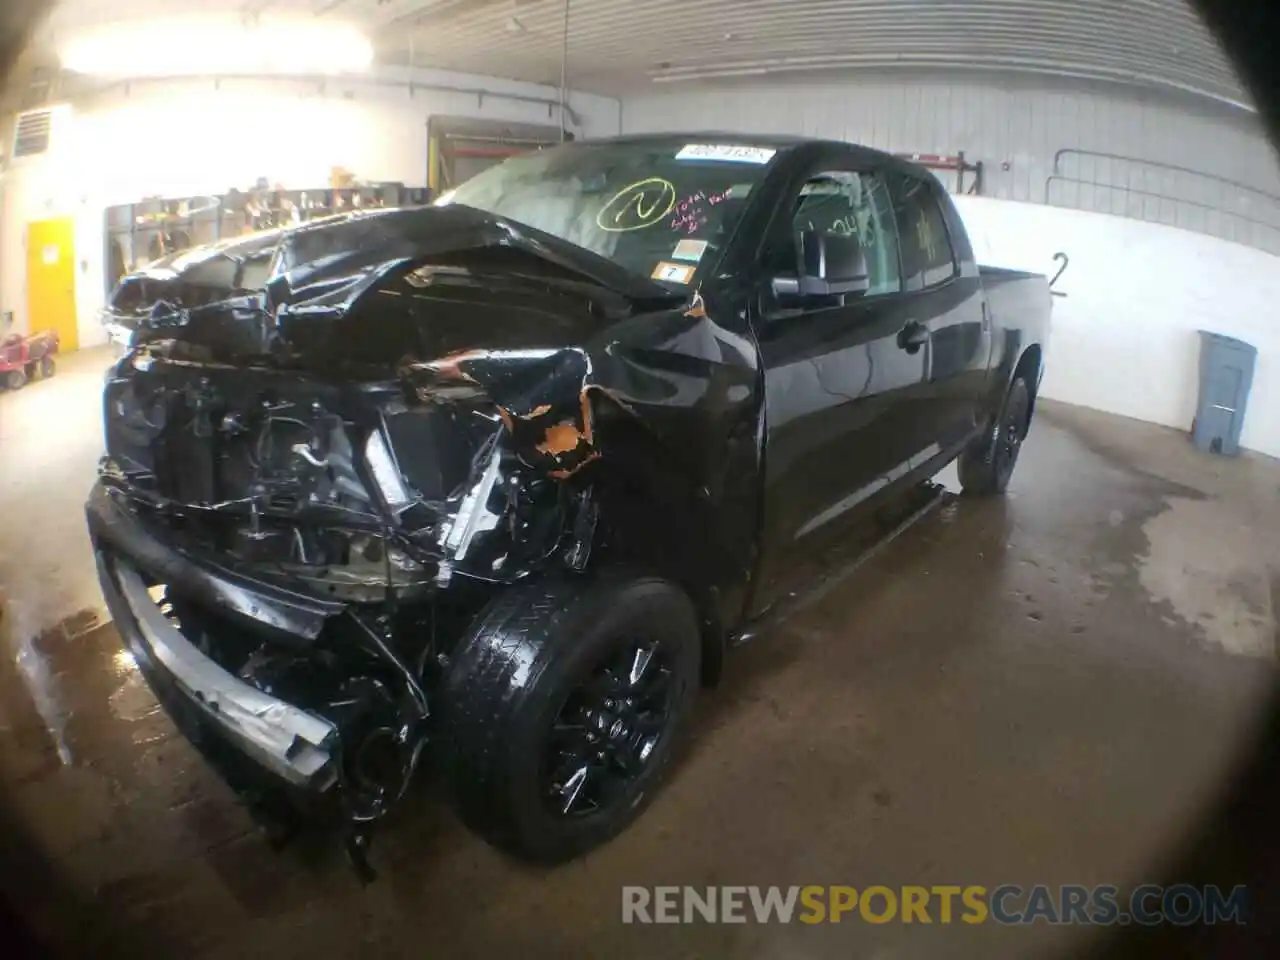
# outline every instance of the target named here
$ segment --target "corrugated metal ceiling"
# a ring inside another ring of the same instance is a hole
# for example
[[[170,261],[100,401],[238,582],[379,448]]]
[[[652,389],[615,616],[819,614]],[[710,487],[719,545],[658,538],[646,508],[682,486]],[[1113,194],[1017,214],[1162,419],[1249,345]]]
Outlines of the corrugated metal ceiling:
[[[1173,89],[1231,103],[1248,102],[1225,57],[1184,0],[683,0],[569,0],[567,73],[572,87],[615,95],[727,76],[768,76],[869,68],[980,70],[1068,76]],[[566,0],[202,0],[195,8],[299,12],[358,21],[371,31],[383,61],[459,70],[558,85]],[[52,22],[57,25],[108,17],[175,14],[166,0],[63,0]]]
[[[569,74],[573,86],[620,94],[658,82],[676,84],[714,76],[764,75],[873,67],[1001,70],[1082,77],[1179,89],[1231,103],[1246,99],[1224,55],[1184,0],[689,0],[569,0]],[[415,62],[546,82],[558,81],[564,0],[393,0],[377,7],[384,47],[402,59],[412,52]]]

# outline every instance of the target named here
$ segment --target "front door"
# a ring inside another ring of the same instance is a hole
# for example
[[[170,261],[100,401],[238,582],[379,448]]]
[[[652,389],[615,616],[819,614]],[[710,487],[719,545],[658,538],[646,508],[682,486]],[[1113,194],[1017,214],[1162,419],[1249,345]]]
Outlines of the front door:
[[[74,229],[71,217],[29,222],[27,230],[27,312],[29,332],[34,333],[52,330],[59,334],[60,350],[64,352],[76,349],[78,345],[75,281]]]
[[[902,290],[897,231],[887,183],[879,172],[829,166],[803,175],[783,209],[791,212],[768,238],[762,260],[763,285],[755,322],[765,379],[766,446],[761,571],[753,606],[758,613],[786,590],[797,560],[825,533],[842,528],[876,502],[876,495],[915,458],[921,442],[920,405],[924,376],[924,352],[918,345],[904,346],[900,333],[917,306]],[[866,294],[804,299],[773,293],[770,278],[797,272],[796,244],[799,231],[857,234],[866,253],[870,285]]]

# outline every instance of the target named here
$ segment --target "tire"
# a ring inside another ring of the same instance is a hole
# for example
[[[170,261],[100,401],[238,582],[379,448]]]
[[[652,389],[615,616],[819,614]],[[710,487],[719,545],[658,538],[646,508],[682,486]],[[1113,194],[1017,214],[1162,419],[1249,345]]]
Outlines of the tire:
[[[46,356],[40,360],[40,372],[42,379],[47,379],[53,377],[56,371],[56,364],[54,360],[51,356]]]
[[[460,816],[469,827],[494,846],[521,859],[543,863],[560,863],[585,853],[621,832],[650,801],[688,720],[699,679],[700,637],[696,612],[684,591],[660,578],[606,574],[598,578],[555,580],[507,589],[486,606],[452,658],[442,685],[442,704],[450,781]],[[643,649],[652,650],[639,672],[641,682],[610,687],[606,666],[630,663],[633,677]],[[611,689],[619,699],[603,699],[620,712],[587,709]]]
[[[977,439],[961,453],[958,463],[959,478],[964,493],[975,496],[991,496],[1002,494],[1007,488],[1029,427],[1031,394],[1026,378],[1018,374],[1011,384],[1002,407],[989,430]]]
[[[27,376],[24,370],[20,369],[15,369],[8,372],[5,376],[4,383],[8,390],[15,391],[20,389],[27,383]]]

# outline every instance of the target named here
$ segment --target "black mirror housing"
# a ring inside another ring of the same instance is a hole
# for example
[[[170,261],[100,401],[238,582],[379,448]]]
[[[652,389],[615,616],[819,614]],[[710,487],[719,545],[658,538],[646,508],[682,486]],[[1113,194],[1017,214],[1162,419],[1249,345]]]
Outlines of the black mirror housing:
[[[845,234],[837,234],[815,231],[802,231],[798,237],[799,267],[798,294],[816,296],[865,293],[871,287],[865,251],[856,237]]]

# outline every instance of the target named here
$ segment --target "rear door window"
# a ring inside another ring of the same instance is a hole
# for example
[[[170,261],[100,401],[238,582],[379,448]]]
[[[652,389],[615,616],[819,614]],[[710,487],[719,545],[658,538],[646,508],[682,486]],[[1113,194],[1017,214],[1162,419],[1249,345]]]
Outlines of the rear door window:
[[[895,205],[901,245],[904,286],[906,290],[918,290],[942,284],[958,274],[957,264],[935,188],[925,181],[911,175],[900,178]]]

